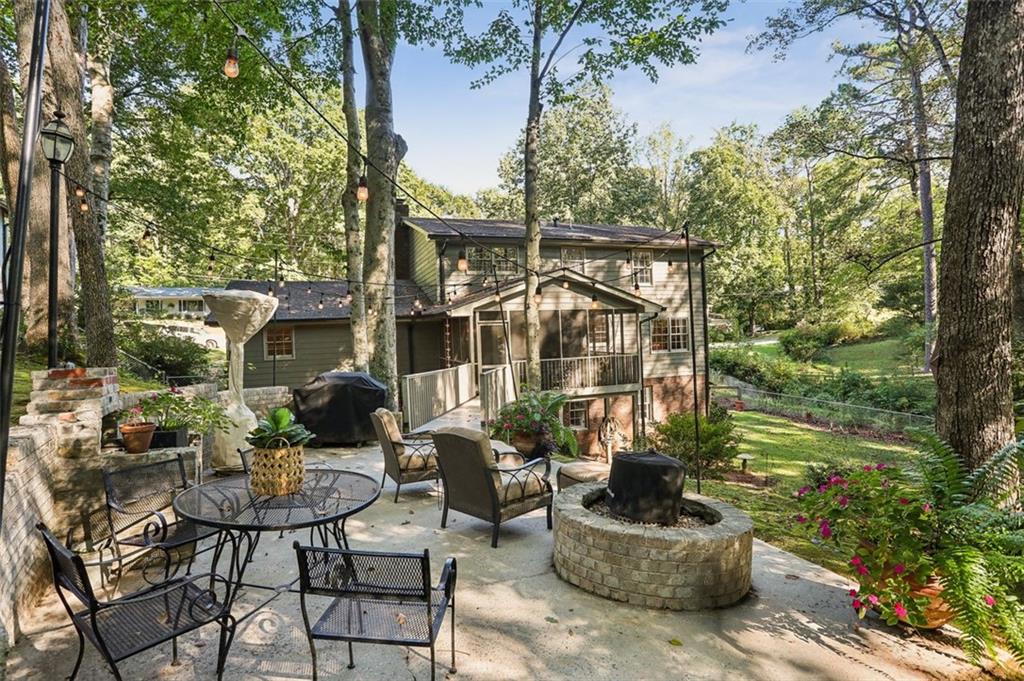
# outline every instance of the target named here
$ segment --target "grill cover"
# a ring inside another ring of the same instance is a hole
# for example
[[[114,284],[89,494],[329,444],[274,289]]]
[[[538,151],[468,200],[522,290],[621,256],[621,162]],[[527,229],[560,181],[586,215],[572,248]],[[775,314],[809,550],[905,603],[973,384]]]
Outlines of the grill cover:
[[[606,503],[612,513],[640,522],[674,525],[679,519],[686,468],[676,459],[651,451],[647,452],[622,452],[613,457],[606,495]]]
[[[365,373],[332,371],[321,374],[303,386],[292,390],[296,419],[316,435],[313,445],[352,444],[377,439],[369,416],[375,409],[386,406],[388,394],[386,386]]]

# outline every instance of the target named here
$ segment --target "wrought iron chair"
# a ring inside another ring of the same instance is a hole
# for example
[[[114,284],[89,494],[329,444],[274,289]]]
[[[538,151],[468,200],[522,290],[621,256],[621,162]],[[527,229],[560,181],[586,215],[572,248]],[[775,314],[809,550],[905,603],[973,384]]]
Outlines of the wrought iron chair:
[[[200,541],[218,534],[216,529],[198,525],[187,520],[167,516],[175,496],[189,486],[183,457],[179,454],[174,458],[103,473],[109,523],[114,539],[112,548],[122,561],[129,557],[145,549],[162,552],[164,559],[164,578],[171,576],[171,567],[179,568],[171,554],[189,545],[195,545],[189,555],[186,573],[190,572]],[[211,546],[202,551],[215,548]]]
[[[486,434],[482,432],[462,427],[439,428],[433,435],[444,491],[444,502],[441,527],[446,527],[449,508],[492,523],[492,548],[497,548],[501,523],[536,509],[547,507],[547,529],[552,527],[553,490],[549,480],[551,460],[539,458],[514,466],[496,462],[496,455]]]
[[[456,559],[446,559],[438,584],[431,586],[429,552],[425,549],[422,554],[371,552],[302,546],[294,541],[299,566],[300,605],[312,659],[312,680],[317,681],[317,658],[315,640],[347,641],[350,669],[354,668],[353,642],[387,644],[430,648],[431,680],[435,679],[435,646],[447,608],[451,608],[452,673],[456,673],[455,650],[455,609]],[[331,599],[314,624],[310,623],[308,596],[319,596]]]
[[[73,671],[68,678],[73,681],[78,674],[83,657],[86,638],[98,649],[118,681],[123,680],[116,663],[168,641],[172,640],[172,660],[177,662],[177,637],[212,622],[219,621],[222,628],[233,621],[226,607],[227,581],[218,575],[206,574],[171,579],[110,601],[101,602],[96,598],[82,559],[56,539],[43,523],[36,525],[46,545],[51,562],[54,587],[78,634],[79,650]],[[72,606],[73,599],[84,607],[80,609]],[[224,589],[219,596],[216,588]]]
[[[430,433],[416,433],[402,434],[393,413],[383,408],[378,408],[370,417],[379,441],[384,457],[385,468],[381,483],[382,487],[386,477],[390,477],[396,482],[395,503],[397,503],[402,484],[425,481],[436,481],[438,477],[438,466]]]

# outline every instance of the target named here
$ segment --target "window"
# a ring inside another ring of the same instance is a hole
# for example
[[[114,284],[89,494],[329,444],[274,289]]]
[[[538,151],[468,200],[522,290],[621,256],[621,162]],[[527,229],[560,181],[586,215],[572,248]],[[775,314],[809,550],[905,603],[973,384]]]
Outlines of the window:
[[[563,267],[581,274],[585,274],[586,253],[584,248],[576,247],[563,247],[561,250],[561,263]]]
[[[179,311],[183,313],[204,313],[204,301],[200,299],[201,300],[179,300],[178,303]]]
[[[651,322],[651,352],[674,352],[688,349],[688,329],[685,318],[657,318]]]
[[[643,390],[644,407],[644,415],[647,425],[655,421],[654,416],[654,395],[652,386],[645,386]]]
[[[517,246],[504,247],[492,247],[488,248],[473,246],[468,249],[467,253],[469,272],[481,274],[491,274],[492,268],[499,273],[518,273],[519,254]]]
[[[637,283],[641,285],[649,285],[653,283],[653,256],[651,251],[643,250],[636,250],[632,252],[632,259],[633,271]]]
[[[589,329],[592,352],[608,352],[609,329],[608,328],[608,313],[605,311],[593,311],[592,309],[589,313]]]
[[[294,327],[277,326],[275,327],[269,327],[264,330],[264,358],[268,360],[273,358],[282,359],[294,359]]]
[[[160,315],[162,312],[162,302],[159,300],[153,300],[149,299],[144,301],[145,305],[145,313],[148,315]]]
[[[567,403],[565,409],[565,422],[568,427],[575,430],[584,430],[588,429],[588,412],[589,402],[584,400],[576,400]]]

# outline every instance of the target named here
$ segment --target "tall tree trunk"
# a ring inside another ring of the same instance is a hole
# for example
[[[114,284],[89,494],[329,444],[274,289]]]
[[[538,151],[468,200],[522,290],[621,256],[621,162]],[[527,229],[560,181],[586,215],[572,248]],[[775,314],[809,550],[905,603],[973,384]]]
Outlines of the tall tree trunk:
[[[389,409],[397,408],[398,386],[394,272],[395,198],[393,188],[386,177],[395,177],[401,157],[404,153],[404,142],[394,133],[392,96],[390,78],[397,32],[397,4],[395,0],[358,0],[357,11],[361,45],[366,74],[366,93],[365,122],[367,141],[369,199],[367,203],[364,262],[364,272],[367,331],[370,348],[369,366],[371,374],[386,384],[389,390]]]
[[[955,84],[956,78],[947,56],[945,48],[932,23],[924,3],[919,0],[914,0],[911,9],[912,14],[911,25],[911,31],[915,27],[922,32],[929,41],[934,51],[945,76],[951,85]],[[920,25],[916,23],[915,18],[920,18]]]
[[[812,170],[809,164],[804,162],[807,190],[807,208],[810,233],[810,252],[811,296],[812,307],[819,315],[821,311],[821,293],[819,283],[819,269],[818,234],[814,194],[814,186]]]
[[[540,94],[541,42],[543,27],[543,0],[534,0],[533,37],[531,60],[529,105],[525,134],[524,158],[525,244],[525,281],[524,302],[526,325],[527,383],[536,390],[541,388],[540,350],[540,322],[538,306],[533,302],[533,292],[539,284],[538,273],[540,269],[540,227],[538,181],[538,160],[541,111]]]
[[[793,262],[792,245],[789,220],[783,220],[782,226],[783,230],[783,252],[787,290],[787,305],[791,316],[795,314],[797,306],[796,293],[796,285],[794,273]]]
[[[350,331],[352,336],[353,366],[355,371],[366,372],[369,368],[366,309],[363,281],[363,235],[360,222],[359,203],[356,195],[359,179],[363,169],[360,157],[352,148],[361,149],[361,137],[355,93],[355,75],[351,7],[348,0],[340,0],[336,10],[336,16],[341,26],[342,106],[346,124],[346,131],[351,145],[347,152],[346,185],[342,198],[346,238],[346,277],[351,296],[350,315]]]
[[[22,307],[25,313],[25,343],[30,346],[40,346],[46,343],[47,335],[48,304],[50,167],[43,159],[34,166],[23,279]],[[74,304],[70,257],[71,252],[68,216],[63,210],[59,217],[58,248],[58,321],[59,333],[64,334],[71,323]],[[55,76],[60,65],[55,62],[65,50],[61,49],[61,38],[56,34],[52,18],[44,78],[42,113],[44,125],[52,116],[59,104],[66,112],[73,100],[66,100],[55,94]],[[22,93],[26,92],[32,38],[34,6],[33,0],[15,0],[14,7],[17,46]],[[63,12],[63,3],[58,0],[51,11],[53,16]],[[65,30],[63,40],[70,40],[70,33]]]
[[[87,58],[91,87],[91,145],[90,154],[92,191],[101,199],[94,203],[95,217],[101,238],[105,235],[108,228],[108,210],[106,200],[109,196],[110,174],[112,155],[112,132],[115,110],[115,91],[110,79],[110,69],[109,60],[106,56],[90,53]]]
[[[0,136],[0,176],[2,176],[3,189],[9,215],[13,213],[14,201],[20,157],[21,136],[17,118],[13,79],[4,60],[0,59]]]
[[[1011,264],[1015,230],[1019,229],[1021,202],[1024,191],[1024,0],[974,0],[968,4],[958,86],[954,149],[945,211],[943,261],[940,276],[938,342],[933,362],[938,390],[936,425],[939,435],[949,441],[970,468],[975,468],[1014,436],[1011,383]]]

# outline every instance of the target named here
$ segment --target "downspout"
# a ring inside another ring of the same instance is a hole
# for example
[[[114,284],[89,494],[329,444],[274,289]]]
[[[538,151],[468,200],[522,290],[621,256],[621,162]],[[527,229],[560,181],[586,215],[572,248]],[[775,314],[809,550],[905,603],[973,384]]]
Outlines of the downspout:
[[[710,377],[709,344],[709,327],[708,304],[706,289],[705,260],[717,252],[717,248],[712,247],[710,251],[704,253],[700,260],[701,288],[702,299],[703,329],[703,339],[705,382],[705,415],[710,416],[710,394],[711,390]]]
[[[697,489],[697,494],[701,493],[702,472],[700,458],[701,446],[700,420],[696,370],[697,362],[697,351],[695,342],[695,332],[692,275],[691,247],[688,221],[683,227],[686,249],[689,319],[689,342],[691,353],[691,380],[693,396],[693,407],[695,438],[695,458]]]

